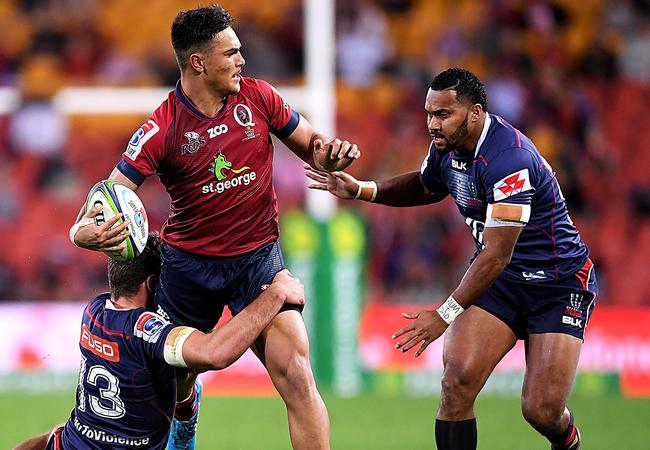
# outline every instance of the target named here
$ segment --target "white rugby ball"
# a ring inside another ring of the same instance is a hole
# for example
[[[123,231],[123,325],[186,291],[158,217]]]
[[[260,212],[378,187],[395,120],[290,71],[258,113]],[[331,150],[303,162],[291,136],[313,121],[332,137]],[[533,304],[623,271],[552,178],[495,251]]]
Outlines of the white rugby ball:
[[[146,245],[149,231],[147,215],[142,202],[133,190],[121,183],[113,180],[104,180],[97,183],[89,192],[86,203],[86,211],[98,206],[102,206],[102,211],[93,218],[96,225],[101,225],[117,214],[123,214],[113,227],[119,226],[126,220],[131,221],[128,226],[129,236],[123,243],[127,245],[123,251],[105,252],[109,257],[119,261],[127,261],[132,259],[143,251]]]

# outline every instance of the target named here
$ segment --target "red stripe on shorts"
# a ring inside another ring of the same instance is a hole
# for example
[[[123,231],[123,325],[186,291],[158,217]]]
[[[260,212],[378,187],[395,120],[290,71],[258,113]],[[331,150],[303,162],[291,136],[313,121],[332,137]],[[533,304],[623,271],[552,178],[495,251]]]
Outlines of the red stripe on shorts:
[[[590,258],[587,258],[586,262],[582,267],[575,275],[580,281],[584,289],[587,290],[587,286],[593,265],[593,264]]]

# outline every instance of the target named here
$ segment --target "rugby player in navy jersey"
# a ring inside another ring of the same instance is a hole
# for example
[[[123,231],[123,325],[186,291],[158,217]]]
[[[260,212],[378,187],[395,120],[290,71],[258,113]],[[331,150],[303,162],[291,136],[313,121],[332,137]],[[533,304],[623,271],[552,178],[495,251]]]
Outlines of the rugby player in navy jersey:
[[[188,367],[196,369],[223,369],[238,359],[285,304],[304,306],[304,288],[298,279],[292,277],[286,269],[278,272],[269,286],[239,314],[227,323],[207,334],[187,326],[176,326],[152,310],[156,279],[160,275],[161,259],[159,234],[152,234],[143,253],[127,263],[110,260],[108,267],[110,292],[97,297],[88,304],[83,313],[80,336],[81,365],[74,409],[68,421],[51,432],[32,439],[18,446],[19,450],[42,449],[63,450],[98,449],[165,449],[176,400],[174,367]]]
[[[580,449],[580,437],[573,415],[566,405],[575,374],[586,326],[594,307],[597,290],[595,274],[587,249],[570,219],[555,173],[527,137],[499,116],[487,113],[487,99],[483,84],[475,75],[465,69],[451,68],[439,74],[433,79],[426,97],[427,126],[433,139],[420,171],[402,174],[385,181],[359,181],[344,172],[327,173],[306,167],[306,174],[315,181],[310,188],[326,190],[343,199],[359,199],[392,206],[413,206],[439,202],[450,194],[469,227],[477,246],[477,254],[458,286],[438,309],[424,310],[403,316],[412,322],[393,334],[397,348],[405,352],[419,345],[414,356],[419,356],[429,344],[445,332],[441,402],[436,421],[436,442],[439,450],[474,450],[478,444],[474,400],[497,364],[519,339],[525,339],[526,367],[522,396],[522,411],[526,420],[549,440],[553,449]]]
[[[179,13],[172,24],[171,37],[181,76],[176,88],[134,135],[110,177],[136,190],[148,176],[157,174],[171,197],[171,212],[162,230],[163,246],[163,267],[156,295],[160,311],[174,322],[207,331],[216,324],[225,305],[236,316],[284,266],[278,242],[278,208],[272,182],[273,134],[279,138],[300,158],[314,167],[330,171],[343,169],[360,155],[358,147],[348,141],[330,140],[315,131],[310,124],[293,109],[273,87],[264,81],[242,76],[244,62],[241,43],[230,25],[231,17],[221,6],[213,5]],[[295,449],[329,449],[329,418],[311,372],[308,338],[299,308],[286,305],[251,347],[267,369],[287,408],[291,443]],[[192,438],[196,425],[198,395],[194,389],[194,376],[179,385],[179,403],[170,441],[170,448],[193,448]],[[80,220],[71,230],[72,241],[78,246],[94,250],[106,251],[122,248],[125,225],[108,231],[115,221],[110,221],[101,227]]]

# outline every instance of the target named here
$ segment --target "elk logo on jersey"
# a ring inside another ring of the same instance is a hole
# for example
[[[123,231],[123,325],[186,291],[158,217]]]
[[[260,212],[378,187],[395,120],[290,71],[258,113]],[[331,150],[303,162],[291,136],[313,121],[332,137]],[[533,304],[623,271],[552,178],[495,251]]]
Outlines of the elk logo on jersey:
[[[529,172],[528,169],[524,169],[517,172],[510,174],[494,184],[493,194],[494,196],[494,200],[498,202],[506,198],[532,189],[530,182]]]
[[[189,131],[184,133],[184,136],[187,138],[188,142],[182,145],[182,154],[193,154],[197,152],[201,147],[205,145],[205,139],[195,131]]]
[[[214,158],[210,169],[214,174],[218,181],[224,180],[227,176],[223,171],[230,171],[236,174],[238,174],[251,168],[249,166],[245,166],[238,169],[232,169],[232,163],[228,161],[224,155],[220,151]]]

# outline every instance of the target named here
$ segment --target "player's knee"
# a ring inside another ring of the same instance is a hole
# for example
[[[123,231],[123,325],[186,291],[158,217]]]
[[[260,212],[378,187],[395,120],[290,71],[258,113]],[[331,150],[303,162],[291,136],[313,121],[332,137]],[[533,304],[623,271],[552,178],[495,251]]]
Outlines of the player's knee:
[[[453,415],[454,411],[463,411],[472,406],[480,388],[478,384],[477,378],[473,372],[466,367],[448,364],[445,368],[441,382],[442,388],[441,409]]]
[[[288,357],[278,374],[281,382],[286,386],[286,391],[297,396],[303,396],[309,394],[310,391],[315,390],[315,384],[308,357],[297,352]]]
[[[540,396],[538,397],[524,397],[522,400],[522,413],[526,421],[537,430],[543,432],[557,429],[560,425],[565,406],[554,401],[546,396]]]

